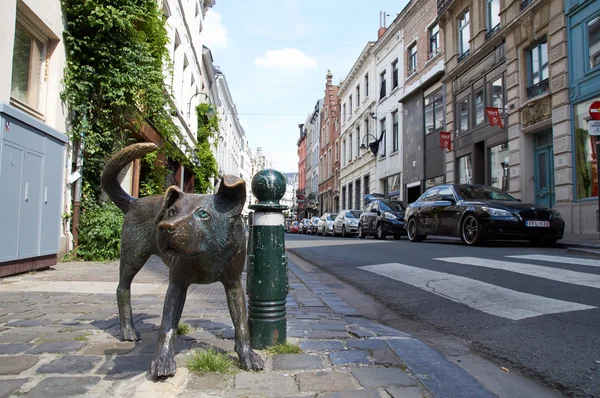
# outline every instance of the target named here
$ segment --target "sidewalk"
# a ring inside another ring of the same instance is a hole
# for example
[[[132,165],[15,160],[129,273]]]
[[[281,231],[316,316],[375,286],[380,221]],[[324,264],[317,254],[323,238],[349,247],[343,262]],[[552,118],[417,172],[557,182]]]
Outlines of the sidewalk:
[[[0,397],[162,397],[397,397],[401,398],[442,397],[494,397],[480,383],[434,350],[409,335],[366,319],[328,288],[294,263],[289,264],[290,291],[288,297],[288,341],[301,345],[303,354],[270,355],[263,351],[257,351],[265,361],[265,370],[261,372],[240,371],[230,375],[211,373],[197,376],[185,368],[186,361],[193,350],[214,347],[237,357],[233,350],[233,331],[222,285],[192,285],[189,290],[182,320],[195,328],[191,333],[179,337],[176,345],[178,370],[175,376],[162,382],[153,382],[146,374],[155,349],[168,277],[166,267],[154,256],[135,279],[132,289],[132,304],[137,328],[142,334],[142,342],[120,342],[115,292],[118,276],[118,263],[61,263],[47,271],[0,279]]]

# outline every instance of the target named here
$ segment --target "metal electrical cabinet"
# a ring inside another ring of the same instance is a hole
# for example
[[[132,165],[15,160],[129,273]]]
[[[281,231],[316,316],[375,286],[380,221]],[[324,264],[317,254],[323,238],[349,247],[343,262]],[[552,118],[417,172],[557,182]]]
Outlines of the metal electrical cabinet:
[[[46,260],[41,262],[46,267],[55,263],[59,248],[61,221],[61,202],[64,185],[63,179],[65,147],[68,141],[67,136],[26,114],[8,105],[0,103],[0,277],[37,268],[35,264],[41,259]]]

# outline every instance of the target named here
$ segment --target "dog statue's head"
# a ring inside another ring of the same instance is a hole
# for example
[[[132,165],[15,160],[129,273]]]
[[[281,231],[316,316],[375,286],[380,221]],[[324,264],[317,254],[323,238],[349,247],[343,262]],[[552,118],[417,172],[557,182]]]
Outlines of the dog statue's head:
[[[215,195],[203,194],[190,194],[182,192],[178,187],[172,186],[167,189],[161,201],[157,204],[155,214],[155,221],[157,225],[157,241],[159,250],[164,253],[175,256],[193,257],[208,253],[216,254],[227,247],[233,239],[240,239],[244,237],[244,232],[241,221],[241,215],[246,199],[246,184],[244,180],[232,175],[223,175]]]

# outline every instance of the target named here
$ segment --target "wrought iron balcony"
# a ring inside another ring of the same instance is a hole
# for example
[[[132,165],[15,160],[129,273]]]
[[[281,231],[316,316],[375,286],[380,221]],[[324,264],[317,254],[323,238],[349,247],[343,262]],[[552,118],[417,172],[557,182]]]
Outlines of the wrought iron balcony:
[[[522,0],[521,2],[520,9],[523,10],[529,6],[533,1],[534,0]]]
[[[452,4],[454,0],[437,0],[438,15],[440,15]]]
[[[486,33],[485,38],[487,40],[494,36],[494,35],[500,31],[502,25],[498,24]]]
[[[470,55],[470,49],[466,51],[458,57],[458,63],[462,62],[462,61]]]
[[[545,79],[540,82],[539,83],[527,88],[527,95],[528,99],[532,98],[545,93],[549,91],[549,79]]]

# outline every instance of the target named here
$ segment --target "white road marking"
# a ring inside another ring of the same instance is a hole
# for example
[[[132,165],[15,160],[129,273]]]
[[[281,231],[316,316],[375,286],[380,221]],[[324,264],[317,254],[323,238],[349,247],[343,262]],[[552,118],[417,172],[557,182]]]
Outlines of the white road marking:
[[[566,283],[573,284],[595,288],[600,288],[600,275],[591,274],[562,269],[529,264],[481,258],[473,257],[447,257],[445,258],[435,258],[434,260],[488,268],[502,270]]]
[[[515,320],[550,314],[591,309],[596,307],[539,296],[508,289],[491,284],[460,276],[419,268],[397,263],[382,264],[358,267],[358,268],[414,286],[450,300],[489,314]]]
[[[534,260],[566,264],[583,265],[587,266],[600,267],[600,260],[589,259],[585,259],[572,257],[567,257],[544,255],[514,255],[505,257],[512,258],[522,259],[529,260]]]

